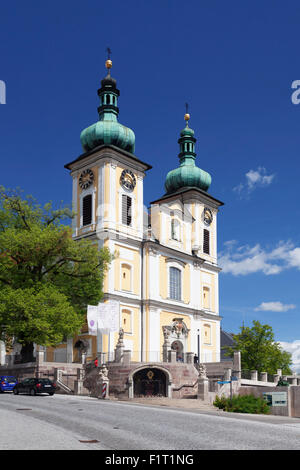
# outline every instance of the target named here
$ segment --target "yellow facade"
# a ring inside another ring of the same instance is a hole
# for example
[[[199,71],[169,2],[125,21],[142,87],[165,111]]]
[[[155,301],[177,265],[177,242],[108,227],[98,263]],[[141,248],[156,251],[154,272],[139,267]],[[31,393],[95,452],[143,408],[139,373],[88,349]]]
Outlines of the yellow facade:
[[[105,152],[105,159],[90,165],[84,165],[94,172],[94,183],[88,190],[93,193],[93,225],[86,227],[82,227],[82,199],[85,193],[78,184],[81,168],[73,175],[77,186],[76,201],[77,210],[76,223],[76,233],[78,238],[94,232],[97,223],[97,233],[102,231],[100,246],[107,247],[115,255],[110,268],[104,279],[103,288],[105,303],[112,299],[120,301],[119,325],[124,331],[125,348],[132,350],[132,360],[137,361],[150,359],[152,354],[160,355],[164,343],[163,327],[170,328],[174,319],[182,319],[188,330],[187,336],[177,339],[182,342],[184,353],[193,352],[202,356],[207,353],[212,360],[218,360],[220,322],[218,316],[218,271],[211,268],[212,262],[216,267],[216,255],[214,243],[216,236],[216,211],[212,208],[214,212],[213,223],[208,228],[203,225],[202,217],[204,208],[209,203],[193,199],[186,204],[181,197],[152,204],[150,211],[151,230],[145,229],[141,236],[140,230],[145,220],[141,222],[141,215],[145,210],[143,203],[143,170],[135,168],[136,164],[133,160],[129,166],[114,150],[111,160]],[[112,355],[118,341],[118,333],[103,334],[100,340],[83,330],[81,335],[73,339],[73,347],[80,338],[89,340],[90,348],[87,360],[95,358],[101,343],[101,352]],[[172,298],[170,267],[176,268],[180,277],[180,298]],[[121,173],[129,167],[135,179],[136,183],[131,191],[125,190],[121,183]],[[131,198],[131,223],[127,226],[122,218],[122,194]],[[203,229],[210,229],[210,255],[203,253]],[[199,330],[201,338],[201,351],[197,350],[197,337]],[[76,347],[73,354],[73,361],[80,360]],[[201,311],[201,322],[195,315],[196,311]],[[54,352],[48,348],[48,356],[53,358]],[[199,257],[200,268],[194,266]],[[62,349],[66,347],[65,343],[56,347]],[[216,317],[216,321],[211,321],[212,316]],[[198,252],[192,251],[196,245]],[[100,180],[102,187],[97,187]],[[104,206],[99,207],[99,200]],[[94,240],[98,243],[96,234]]]

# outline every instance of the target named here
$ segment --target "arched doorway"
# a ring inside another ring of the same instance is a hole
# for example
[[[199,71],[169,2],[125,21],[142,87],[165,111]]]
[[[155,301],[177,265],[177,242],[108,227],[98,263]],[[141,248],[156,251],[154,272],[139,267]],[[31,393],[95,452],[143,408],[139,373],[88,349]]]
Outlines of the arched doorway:
[[[167,396],[167,382],[165,373],[161,370],[157,368],[145,368],[136,372],[133,376],[134,393],[134,397],[149,396]]]
[[[181,341],[177,340],[174,340],[171,345],[171,349],[176,351],[176,360],[179,362],[183,362],[183,345]]]

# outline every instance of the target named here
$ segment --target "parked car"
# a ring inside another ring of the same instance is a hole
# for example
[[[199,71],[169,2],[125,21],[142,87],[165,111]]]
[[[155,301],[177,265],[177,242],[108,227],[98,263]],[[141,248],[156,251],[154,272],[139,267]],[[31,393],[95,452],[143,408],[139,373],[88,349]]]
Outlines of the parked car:
[[[56,384],[47,378],[26,378],[15,385],[12,392],[16,395],[22,393],[29,394],[33,396],[39,393],[48,393],[49,395],[53,395],[57,389]]]
[[[0,393],[8,391],[12,391],[17,383],[18,383],[17,379],[13,376],[0,376]]]

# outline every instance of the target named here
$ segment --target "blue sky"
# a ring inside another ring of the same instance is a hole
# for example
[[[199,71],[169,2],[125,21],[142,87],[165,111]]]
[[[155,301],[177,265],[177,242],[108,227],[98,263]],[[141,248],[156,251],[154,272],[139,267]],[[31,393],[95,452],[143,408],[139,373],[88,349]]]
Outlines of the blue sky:
[[[223,271],[220,277],[220,312],[223,317],[222,325],[225,330],[237,332],[243,321],[249,326],[254,318],[273,327],[276,339],[295,352],[296,363],[300,340],[300,297],[299,286],[300,252],[299,230],[300,226],[299,190],[300,106],[292,103],[292,82],[300,78],[298,51],[300,15],[300,4],[295,1],[198,1],[104,1],[87,0],[84,4],[78,0],[42,2],[14,1],[1,5],[0,56],[0,80],[6,83],[6,105],[0,105],[0,129],[1,183],[8,187],[20,187],[40,201],[71,202],[71,180],[63,165],[82,153],[79,137],[81,130],[97,120],[97,90],[105,72],[106,46],[112,48],[113,74],[121,91],[119,121],[133,129],[136,135],[136,156],[154,166],[145,179],[145,204],[164,194],[164,179],[169,170],[178,166],[178,136],[184,125],[185,102],[189,103],[191,116],[190,125],[196,132],[197,165],[213,175],[209,193],[225,202],[218,219],[218,247]]]

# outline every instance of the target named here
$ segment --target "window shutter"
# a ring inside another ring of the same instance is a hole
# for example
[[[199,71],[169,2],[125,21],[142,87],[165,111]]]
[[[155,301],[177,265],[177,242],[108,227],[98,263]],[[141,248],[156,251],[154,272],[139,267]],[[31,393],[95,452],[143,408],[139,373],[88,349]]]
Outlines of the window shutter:
[[[204,229],[203,238],[203,252],[207,254],[210,254],[210,242],[209,231],[206,229]]]
[[[123,194],[122,197],[122,224],[127,225],[127,226],[131,225],[132,220],[131,209],[132,205],[132,201],[131,197],[128,196]]]
[[[91,224],[92,220],[92,195],[90,194],[83,198],[82,213],[83,226]]]

